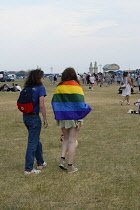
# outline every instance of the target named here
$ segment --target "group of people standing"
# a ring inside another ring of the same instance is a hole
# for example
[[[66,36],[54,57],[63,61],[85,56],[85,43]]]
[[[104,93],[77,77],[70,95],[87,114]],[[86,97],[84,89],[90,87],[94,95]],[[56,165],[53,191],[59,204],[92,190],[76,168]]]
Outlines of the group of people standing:
[[[138,94],[139,92],[140,94],[140,72],[138,73],[133,73],[131,74],[127,72],[127,77],[125,71],[123,75],[122,76],[119,72],[117,75],[109,74],[107,71],[105,74],[99,73],[98,74],[92,73],[94,74],[86,73],[88,74],[84,73],[82,76],[82,84],[85,85],[89,85],[89,89],[93,91],[93,88],[95,84],[100,86],[101,87],[102,87],[104,83],[106,87],[114,83],[114,84],[119,85],[119,90],[118,88],[119,93],[123,95],[124,97],[126,94],[130,94],[127,96],[130,96],[131,93],[134,93],[134,87],[138,86],[139,90]],[[130,88],[129,89],[127,84],[126,90],[124,87],[122,91],[121,84],[122,82],[130,84]],[[121,103],[122,105],[125,100],[129,100],[129,97],[127,97],[128,99],[124,98],[124,99]],[[135,80],[136,80],[137,85],[133,85]],[[124,80],[127,80],[128,77],[128,82]],[[129,102],[128,103],[129,105]]]
[[[121,93],[123,97],[124,97],[122,101],[120,101],[120,102],[122,106],[124,102],[127,101],[127,105],[130,105],[130,97],[134,86],[133,83],[135,78],[139,89],[139,94],[140,92],[140,73],[134,73],[130,74],[129,72],[124,72],[122,76],[119,72],[118,75],[112,75],[106,72],[104,76],[102,73],[98,74],[92,73],[94,74],[87,73],[89,74],[84,73],[82,78],[83,84],[89,84],[89,89],[93,90],[94,84],[100,85],[100,88],[105,82],[106,87],[111,84],[114,83],[115,83],[120,86]],[[121,85],[123,82],[123,88]]]
[[[105,82],[106,87],[111,84],[114,83],[115,83],[115,76],[108,73],[105,73],[105,75],[102,73],[95,74],[94,72],[93,74],[87,73],[89,74],[84,73],[82,76],[82,79],[83,85],[88,84],[90,85],[89,89],[93,90],[93,85],[95,84],[100,86],[101,88]]]
[[[90,84],[95,84],[96,83],[98,85],[102,86],[104,77],[102,73],[97,73],[99,74],[92,73],[92,75],[89,71],[86,75],[85,71],[84,74],[82,76],[82,83],[83,85]]]

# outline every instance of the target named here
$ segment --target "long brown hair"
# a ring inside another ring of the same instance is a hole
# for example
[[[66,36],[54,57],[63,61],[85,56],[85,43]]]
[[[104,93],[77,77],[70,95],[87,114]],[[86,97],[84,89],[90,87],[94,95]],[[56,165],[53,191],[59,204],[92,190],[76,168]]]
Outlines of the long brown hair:
[[[29,71],[27,78],[24,84],[24,88],[26,86],[33,86],[42,85],[41,81],[40,81],[43,76],[44,76],[44,72],[40,69],[35,69],[37,70],[33,70]]]
[[[61,81],[58,85],[60,85],[64,82],[66,81],[75,80],[79,85],[80,83],[78,79],[75,71],[74,68],[70,67],[69,67],[65,69],[62,74]]]

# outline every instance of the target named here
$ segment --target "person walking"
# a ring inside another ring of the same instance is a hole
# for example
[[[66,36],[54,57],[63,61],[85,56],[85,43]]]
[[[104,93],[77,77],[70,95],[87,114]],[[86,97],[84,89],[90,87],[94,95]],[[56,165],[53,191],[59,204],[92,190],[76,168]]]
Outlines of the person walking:
[[[82,77],[83,86],[84,85],[86,85],[86,74],[85,71]]]
[[[124,104],[122,103],[126,100],[127,101],[127,105],[130,105],[130,101],[128,100],[130,100],[131,92],[131,86],[133,85],[130,78],[130,74],[128,72],[124,72],[123,75],[123,83],[125,86],[126,87],[122,89],[122,96],[125,98],[121,101],[120,102],[122,106]]]
[[[117,78],[117,86],[118,84],[119,86],[122,81],[122,77],[120,73],[118,73]]]
[[[110,74],[106,73],[104,78],[105,80],[106,87],[111,84],[111,78]]]
[[[53,96],[52,101],[52,106],[57,124],[61,129],[64,136],[64,139],[62,145],[61,155],[59,167],[62,169],[67,170],[68,173],[73,173],[79,170],[77,169],[79,168],[75,168],[73,164],[76,145],[76,139],[78,131],[79,131],[82,124],[82,120],[91,110],[90,106],[84,102],[84,94],[82,88],[78,79],[75,71],[73,68],[69,67],[64,70],[62,74],[61,81],[58,85]],[[68,151],[68,166],[66,166],[65,160],[65,156]]]
[[[138,73],[137,79],[137,83],[139,88],[139,92],[137,93],[140,93],[140,73]]]
[[[50,85],[53,85],[53,76],[51,72],[49,76]]]
[[[40,140],[40,135],[42,124],[39,114],[40,111],[42,114],[44,124],[44,128],[48,128],[48,124],[46,116],[46,110],[44,102],[44,98],[46,95],[46,91],[44,85],[43,87],[44,79],[44,72],[39,69],[35,69],[37,70],[32,70],[30,71],[26,81],[25,82],[24,87],[31,87],[33,92],[33,102],[34,108],[32,112],[27,114],[23,113],[23,121],[28,131],[28,140],[25,158],[25,166],[24,175],[33,174],[38,174],[42,171],[39,170],[46,166],[46,163],[43,158],[42,149],[42,144]],[[36,157],[37,166],[37,170],[33,168],[34,160]]]
[[[104,80],[103,75],[104,74],[100,73],[98,75],[98,83],[100,86],[101,88],[103,84],[103,78]]]
[[[94,84],[95,80],[94,74],[92,74],[89,79],[90,80],[91,90],[93,91]]]

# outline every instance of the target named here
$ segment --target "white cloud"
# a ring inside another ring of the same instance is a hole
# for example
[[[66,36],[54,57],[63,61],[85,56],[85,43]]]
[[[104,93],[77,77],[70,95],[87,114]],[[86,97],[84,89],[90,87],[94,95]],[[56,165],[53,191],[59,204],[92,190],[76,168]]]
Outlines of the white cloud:
[[[1,12],[0,17],[0,23],[1,27],[0,28],[1,38],[8,40],[14,38],[18,40],[37,39],[35,38],[44,35],[40,33],[44,33],[46,37],[53,36],[58,36],[58,37],[90,35],[95,33],[102,28],[106,28],[116,26],[116,23],[113,21],[105,21],[99,22],[95,21],[90,23],[86,22],[85,19],[92,16],[95,17],[95,15],[99,13],[99,11],[95,9],[90,9],[88,8],[79,12],[67,11],[61,9],[44,6],[46,7],[31,6],[33,7],[14,8],[10,8]]]

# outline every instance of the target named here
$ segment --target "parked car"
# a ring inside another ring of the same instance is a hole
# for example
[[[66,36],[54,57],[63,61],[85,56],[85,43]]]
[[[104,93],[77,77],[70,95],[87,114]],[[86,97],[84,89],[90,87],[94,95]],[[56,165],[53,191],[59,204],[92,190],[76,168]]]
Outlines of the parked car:
[[[0,82],[14,82],[14,79],[13,79],[6,77],[4,78],[0,78]]]

